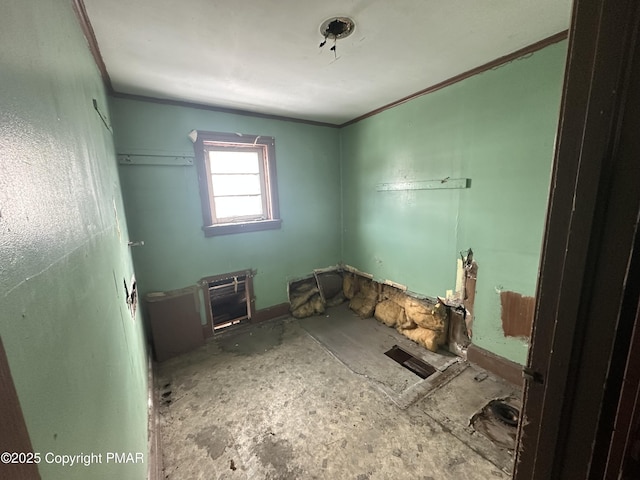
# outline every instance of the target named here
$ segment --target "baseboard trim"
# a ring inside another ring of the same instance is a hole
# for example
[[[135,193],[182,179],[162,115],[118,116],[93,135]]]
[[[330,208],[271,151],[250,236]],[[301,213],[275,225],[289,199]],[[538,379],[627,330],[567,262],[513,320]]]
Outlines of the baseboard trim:
[[[488,351],[473,344],[467,347],[467,360],[515,385],[523,386],[522,366],[505,358]]]
[[[252,323],[256,323],[273,319],[289,315],[290,307],[289,302],[279,304],[259,310],[255,312],[251,319]]]
[[[148,399],[149,403],[148,422],[148,440],[149,444],[148,463],[148,480],[164,480],[163,470],[164,470],[162,457],[162,445],[158,411],[159,397],[158,390],[155,385],[154,364],[151,355],[149,355],[148,366]]]

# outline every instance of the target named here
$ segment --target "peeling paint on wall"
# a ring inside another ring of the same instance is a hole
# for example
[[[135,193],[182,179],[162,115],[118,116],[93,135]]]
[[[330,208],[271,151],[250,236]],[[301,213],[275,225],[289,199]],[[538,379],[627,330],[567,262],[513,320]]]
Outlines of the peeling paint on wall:
[[[500,291],[502,327],[505,337],[530,337],[535,308],[535,297],[528,296],[524,296],[516,292],[508,291]]]

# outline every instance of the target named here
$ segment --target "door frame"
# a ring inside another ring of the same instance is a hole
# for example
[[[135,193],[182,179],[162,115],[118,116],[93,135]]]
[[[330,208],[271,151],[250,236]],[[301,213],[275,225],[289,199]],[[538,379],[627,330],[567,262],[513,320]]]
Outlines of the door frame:
[[[566,69],[536,301],[536,313],[525,376],[523,416],[520,423],[514,478],[518,480],[603,478],[613,431],[614,422],[639,299],[640,272],[637,227],[640,216],[640,108],[640,46],[638,42],[640,3],[635,0],[575,0],[572,17]]]

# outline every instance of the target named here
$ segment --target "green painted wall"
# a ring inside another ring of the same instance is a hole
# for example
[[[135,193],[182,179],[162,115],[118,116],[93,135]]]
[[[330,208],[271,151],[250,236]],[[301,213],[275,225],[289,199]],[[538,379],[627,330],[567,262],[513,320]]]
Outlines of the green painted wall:
[[[336,264],[340,258],[340,175],[338,129],[226,113],[119,98],[112,98],[112,107],[117,153],[129,153],[163,155],[193,155],[193,145],[186,135],[193,129],[275,136],[278,192],[282,224],[281,229],[204,238],[201,228],[203,224],[196,168],[192,166],[122,165],[120,169],[131,239],[145,241],[145,246],[134,248],[133,253],[141,292],[164,291],[195,284],[202,277],[250,268],[258,271],[254,281],[257,308],[261,309],[287,301],[286,286],[288,279],[310,273],[311,269]]]
[[[49,0],[5,0],[0,17],[0,250],[0,331],[35,452],[65,454],[120,452],[145,452],[145,464],[62,467],[42,461],[39,468],[43,479],[81,479],[146,478],[147,426],[147,364],[140,317],[132,318],[125,302],[123,282],[129,283],[133,270],[127,243],[128,238],[112,137],[94,110],[92,102],[94,97],[107,116],[107,101],[102,83],[69,1]]]
[[[436,297],[455,287],[456,261],[460,251],[472,247],[481,268],[477,288],[474,340],[479,346],[521,363],[526,359],[526,341],[503,337],[498,292],[503,289],[534,295],[563,72],[566,43],[560,43],[517,61],[417,99],[340,130],[121,98],[111,99],[118,153],[166,155],[193,155],[193,148],[186,134],[192,129],[269,135],[276,137],[278,182],[283,225],[281,230],[205,238],[201,230],[202,216],[195,168],[153,165],[119,167],[132,239],[146,242],[133,252],[142,293],[175,289],[194,284],[204,276],[249,268],[256,269],[255,287],[258,309],[285,302],[287,280],[341,260],[377,277],[407,284],[411,290]],[[436,179],[447,177],[471,177],[473,187],[467,190],[375,192],[376,183]]]
[[[523,339],[505,338],[501,326],[499,291],[505,289],[532,296],[535,292],[566,53],[566,42],[561,42],[536,53],[391,109],[341,130],[341,145],[343,196],[343,260],[363,271],[407,285],[411,290],[431,296],[444,295],[446,290],[455,288],[456,262],[460,251],[473,248],[479,267],[475,308],[474,344],[522,364],[526,360],[527,344]],[[377,192],[377,183],[439,179],[446,178],[472,178],[472,188],[463,190]]]

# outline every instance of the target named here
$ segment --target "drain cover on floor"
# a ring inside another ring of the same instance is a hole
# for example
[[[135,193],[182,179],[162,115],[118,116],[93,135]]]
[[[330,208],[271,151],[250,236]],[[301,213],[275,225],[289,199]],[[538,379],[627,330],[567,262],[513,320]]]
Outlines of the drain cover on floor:
[[[384,354],[389,357],[407,369],[424,379],[436,372],[435,368],[422,360],[410,354],[396,345],[395,345]]]
[[[514,407],[502,401],[498,400],[495,400],[489,403],[490,410],[497,419],[510,426],[517,427],[519,415],[519,411]]]
[[[515,448],[519,410],[515,406],[508,403],[509,399],[494,399],[489,402],[478,412],[471,417],[469,424],[477,431],[482,434],[490,440],[496,445],[503,448],[511,450]]]

